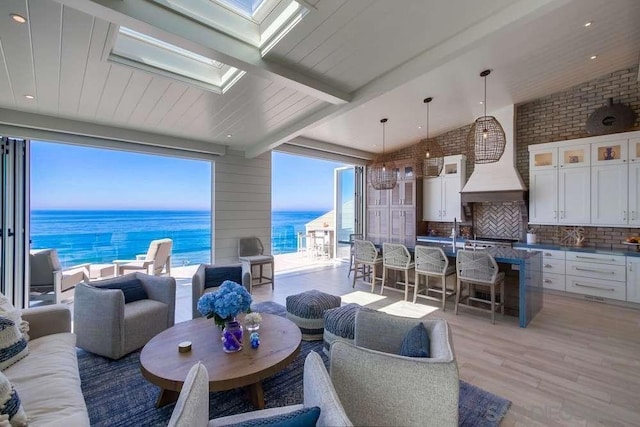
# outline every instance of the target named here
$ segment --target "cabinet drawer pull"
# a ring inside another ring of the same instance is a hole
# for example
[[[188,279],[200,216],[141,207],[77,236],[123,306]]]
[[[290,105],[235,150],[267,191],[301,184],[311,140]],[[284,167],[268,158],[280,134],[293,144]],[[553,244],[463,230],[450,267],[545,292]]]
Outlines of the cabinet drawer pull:
[[[606,291],[610,291],[612,292],[616,290],[613,288],[604,288],[596,286],[586,285],[581,284],[579,283],[575,283],[576,286],[581,287],[589,288],[594,289],[602,290]]]
[[[546,252],[544,252],[543,255],[546,256],[553,256],[552,253]]]
[[[615,273],[615,271],[602,270],[585,268],[577,267],[575,267],[575,270],[580,271],[592,272],[597,273],[606,274],[610,274],[614,275]]]
[[[576,258],[582,259],[597,260],[603,260],[605,259],[595,257],[583,256],[576,255]],[[617,260],[612,258],[610,259],[606,260],[608,261],[614,262]]]
[[[544,264],[544,267],[547,268],[551,268],[554,267],[550,264]]]
[[[548,279],[544,279],[544,283],[552,283],[552,280]]]

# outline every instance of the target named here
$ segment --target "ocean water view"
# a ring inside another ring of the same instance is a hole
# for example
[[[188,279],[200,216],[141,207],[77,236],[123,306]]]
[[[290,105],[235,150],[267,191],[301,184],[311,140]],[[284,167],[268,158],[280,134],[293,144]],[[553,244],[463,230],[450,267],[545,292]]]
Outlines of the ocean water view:
[[[173,241],[172,266],[180,266],[210,262],[211,228],[211,213],[206,211],[142,210],[31,210],[31,249],[56,248],[63,268],[82,263],[109,263],[117,259],[134,259],[136,255],[146,253],[150,240],[170,237]],[[297,252],[297,232],[304,232],[304,224],[322,215],[326,211],[273,211],[272,216],[272,254]]]

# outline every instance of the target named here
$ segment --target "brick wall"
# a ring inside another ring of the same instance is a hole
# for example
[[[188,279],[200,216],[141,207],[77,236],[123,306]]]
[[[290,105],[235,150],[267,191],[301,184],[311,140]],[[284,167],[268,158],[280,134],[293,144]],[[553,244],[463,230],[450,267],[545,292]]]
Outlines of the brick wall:
[[[528,145],[587,137],[586,122],[589,115],[596,109],[606,105],[608,98],[613,98],[615,103],[621,103],[629,106],[636,112],[637,116],[633,130],[640,130],[640,82],[638,82],[638,66],[609,73],[599,78],[531,102],[517,106],[516,113],[516,166],[527,186],[529,186],[529,158]],[[629,235],[640,235],[640,230],[627,228],[595,227],[584,227],[585,245],[605,244],[615,247],[624,247],[620,242]],[[561,242],[566,227],[554,226],[537,226],[537,240],[542,243],[556,244]]]
[[[622,103],[631,107],[638,114],[633,130],[640,130],[640,82],[638,82],[638,66],[620,70],[560,92],[517,106],[516,111],[516,167],[528,187],[529,183],[529,170],[528,145],[586,137],[591,136],[586,133],[586,121],[589,115],[598,108],[606,105],[608,98],[613,98],[615,103]],[[600,227],[584,227],[585,244],[609,244],[613,246],[621,246],[620,241],[628,235],[640,235],[640,229]],[[465,153],[465,140],[471,124],[435,137],[436,141],[443,147],[444,156]],[[559,243],[566,227],[552,226],[537,226],[538,241],[544,243]],[[449,236],[452,223],[423,223],[422,228],[435,230],[439,235]],[[404,160],[416,157],[416,146],[411,146],[390,154],[391,159]],[[467,161],[467,178],[471,175],[474,165]],[[421,192],[418,196],[418,204],[422,203]]]

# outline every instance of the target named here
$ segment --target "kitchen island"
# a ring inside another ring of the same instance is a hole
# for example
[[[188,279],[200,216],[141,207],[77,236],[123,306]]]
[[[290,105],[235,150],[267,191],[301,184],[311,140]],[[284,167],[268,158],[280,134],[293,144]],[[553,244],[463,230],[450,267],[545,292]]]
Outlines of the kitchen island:
[[[518,308],[519,326],[525,328],[535,316],[543,308],[542,265],[542,254],[538,251],[531,252],[523,250],[511,248],[503,248],[494,247],[481,250],[487,250],[495,259],[497,263],[510,264],[513,269],[518,269]],[[435,246],[442,248],[446,256],[453,258],[452,262],[455,263],[456,254],[461,248],[453,249],[452,244],[448,244],[432,242],[425,242],[418,240],[417,245]]]

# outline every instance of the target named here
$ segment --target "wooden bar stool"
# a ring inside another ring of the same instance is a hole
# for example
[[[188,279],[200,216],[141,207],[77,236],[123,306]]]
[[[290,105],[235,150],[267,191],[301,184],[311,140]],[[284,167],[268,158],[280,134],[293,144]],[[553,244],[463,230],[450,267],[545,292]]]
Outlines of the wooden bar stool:
[[[424,246],[419,245],[415,247],[415,283],[413,303],[416,303],[417,297],[442,302],[442,310],[445,311],[445,306],[446,298],[455,294],[455,290],[448,290],[446,287],[446,277],[456,274],[455,266],[450,266],[448,259],[441,248]],[[439,278],[441,283],[441,288],[430,288],[429,283],[429,277]],[[425,276],[425,289],[424,294],[420,294],[420,277]],[[438,297],[429,295],[431,291],[442,295]]]
[[[499,272],[497,264],[493,256],[486,251],[476,251],[458,250],[456,262],[457,278],[457,288],[455,310],[457,316],[461,297],[461,283],[465,282],[469,285],[467,297],[465,297],[466,303],[461,303],[470,309],[490,312],[492,323],[495,324],[495,312],[496,306],[500,306],[501,312],[504,315],[504,280],[505,276],[504,272]],[[490,300],[474,297],[472,289],[472,285],[478,285],[490,288]],[[472,301],[490,305],[490,310],[470,305]],[[496,304],[496,286],[500,284],[500,302]]]

